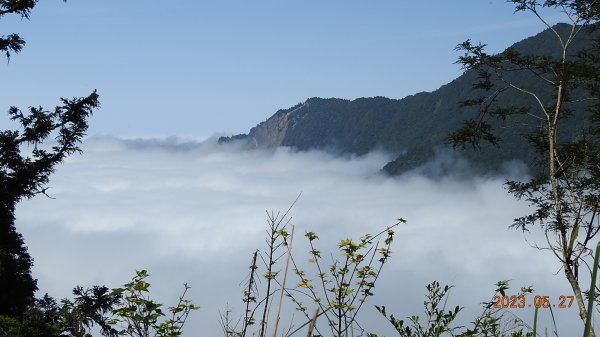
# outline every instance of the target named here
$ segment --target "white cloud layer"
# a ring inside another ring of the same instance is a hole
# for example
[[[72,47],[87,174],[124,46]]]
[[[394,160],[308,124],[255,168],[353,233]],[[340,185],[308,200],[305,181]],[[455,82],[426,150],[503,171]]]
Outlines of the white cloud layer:
[[[521,232],[507,229],[512,219],[527,212],[526,206],[506,195],[500,178],[429,178],[417,173],[391,178],[377,173],[390,158],[382,153],[372,153],[365,156],[340,158],[318,151],[297,153],[284,148],[273,151],[244,151],[233,145],[217,146],[210,140],[203,143],[185,142],[174,138],[159,140],[124,140],[112,138],[91,138],[84,145],[84,155],[71,157],[52,175],[49,193],[54,199],[40,197],[20,203],[17,212],[17,227],[23,234],[35,262],[34,273],[41,290],[57,297],[68,297],[73,286],[99,284],[115,287],[129,281],[136,269],[149,269],[152,292],[161,303],[174,304],[185,281],[192,286],[190,298],[203,308],[191,316],[185,336],[221,336],[217,314],[228,303],[242,313],[240,284],[246,276],[252,250],[263,247],[266,224],[265,211],[285,211],[298,194],[303,194],[290,213],[297,232],[314,231],[319,234],[321,251],[335,250],[335,241],[378,231],[401,217],[409,222],[398,228],[392,258],[384,271],[375,295],[364,309],[363,326],[371,331],[393,335],[385,321],[374,312],[373,304],[384,305],[399,318],[421,313],[426,284],[434,280],[455,285],[448,304],[465,306],[460,321],[467,324],[480,310],[479,303],[491,297],[495,281],[513,279],[513,293],[521,286],[534,285],[538,295],[549,295],[552,300],[572,293],[551,254],[537,251],[527,245]],[[574,308],[554,309],[562,334],[581,330]],[[513,311],[528,323],[533,320],[533,308]],[[307,251],[306,239],[298,235],[293,249]],[[551,330],[547,318],[542,317],[544,324]],[[528,240],[540,240],[532,233]]]

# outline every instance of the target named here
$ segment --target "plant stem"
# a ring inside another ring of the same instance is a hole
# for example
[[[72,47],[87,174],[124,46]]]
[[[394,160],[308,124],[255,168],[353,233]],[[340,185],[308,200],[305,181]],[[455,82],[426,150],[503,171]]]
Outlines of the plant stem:
[[[589,292],[588,305],[587,317],[584,332],[584,337],[588,337],[593,331],[591,326],[593,310],[593,306],[595,297],[596,279],[597,275],[599,259],[600,259],[600,242],[598,242],[595,254],[594,264],[592,274],[592,278]]]
[[[279,299],[274,326],[272,337],[276,337],[278,326],[280,319],[280,315],[285,288],[288,270],[289,263],[291,254],[292,245],[294,234],[294,226],[292,226],[292,229],[289,242],[287,246],[288,250],[284,270],[284,272]]]

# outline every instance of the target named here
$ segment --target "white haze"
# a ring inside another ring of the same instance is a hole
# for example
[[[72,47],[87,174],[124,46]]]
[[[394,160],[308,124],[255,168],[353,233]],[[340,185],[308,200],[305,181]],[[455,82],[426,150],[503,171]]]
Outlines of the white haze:
[[[549,295],[555,302],[560,295],[570,295],[571,291],[551,254],[534,250],[524,240],[541,240],[534,233],[526,236],[507,227],[516,216],[526,214],[528,208],[505,193],[502,179],[477,177],[469,174],[466,164],[441,154],[427,169],[392,178],[379,174],[379,170],[390,158],[384,153],[372,153],[365,156],[340,158],[318,151],[296,153],[283,147],[275,151],[245,151],[234,145],[218,146],[211,140],[202,143],[182,141],[174,138],[158,140],[124,140],[112,138],[90,138],[84,145],[84,155],[71,157],[52,175],[49,193],[54,199],[39,197],[20,203],[17,212],[17,229],[22,232],[35,262],[34,273],[41,291],[59,298],[70,296],[70,290],[77,285],[90,286],[98,283],[116,288],[131,279],[136,269],[149,269],[153,296],[162,303],[174,305],[185,281],[191,286],[190,297],[201,309],[190,316],[185,336],[220,336],[219,313],[228,304],[242,314],[241,283],[247,275],[252,251],[265,247],[266,211],[285,211],[300,192],[302,195],[290,213],[297,232],[316,231],[321,238],[319,246],[323,252],[334,251],[336,240],[379,231],[402,217],[409,221],[398,228],[392,256],[375,290],[376,295],[364,308],[362,324],[367,330],[391,336],[390,327],[373,309],[373,305],[384,305],[399,318],[421,313],[426,284],[434,280],[455,285],[448,304],[465,306],[458,319],[465,324],[481,311],[480,302],[491,299],[495,282],[509,278],[514,286],[508,294],[515,294],[520,286],[533,285],[539,295]],[[569,334],[581,330],[574,308],[554,310],[561,334]],[[457,173],[446,178],[431,178],[418,172],[435,172],[437,167],[451,164]],[[532,323],[533,308],[512,311],[527,322]],[[293,246],[296,251],[307,251],[306,239],[299,234]],[[542,312],[545,327],[551,328],[547,312]]]

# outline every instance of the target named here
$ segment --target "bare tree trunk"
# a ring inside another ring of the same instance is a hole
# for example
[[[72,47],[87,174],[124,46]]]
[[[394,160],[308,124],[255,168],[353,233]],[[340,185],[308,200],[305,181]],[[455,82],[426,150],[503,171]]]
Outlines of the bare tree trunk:
[[[578,305],[579,315],[585,326],[587,319],[587,310],[578,280],[572,268],[576,268],[572,256],[573,253],[568,243],[568,228],[563,217],[563,213],[558,183],[556,165],[559,160],[556,146],[557,144],[558,123],[564,97],[564,83],[562,78],[560,78],[556,89],[556,105],[553,114],[546,113],[548,132],[548,143],[549,177],[552,197],[554,204],[555,218],[556,224],[559,234],[559,245],[562,257],[563,268],[567,279],[572,289]],[[563,44],[562,67],[561,75],[565,73],[566,53],[567,45]],[[590,332],[590,337],[595,337],[593,327]],[[571,235],[577,235],[572,232]]]
[[[563,264],[563,268],[565,272],[565,275],[572,289],[579,308],[579,316],[585,325],[587,318],[587,311],[581,290],[578,281],[572,271],[570,266],[565,262]],[[590,337],[595,337],[595,333],[593,327],[590,331]]]

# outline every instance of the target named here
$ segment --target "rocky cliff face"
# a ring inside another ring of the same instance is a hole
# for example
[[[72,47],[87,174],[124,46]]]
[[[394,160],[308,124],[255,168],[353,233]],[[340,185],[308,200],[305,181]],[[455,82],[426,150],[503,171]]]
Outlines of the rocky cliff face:
[[[293,128],[300,119],[308,113],[309,101],[308,100],[289,109],[279,111],[265,121],[252,128],[248,134],[242,134],[229,137],[223,137],[219,138],[219,143],[223,143],[238,140],[244,140],[247,147],[251,149],[262,148],[274,148],[282,145],[288,131]]]

